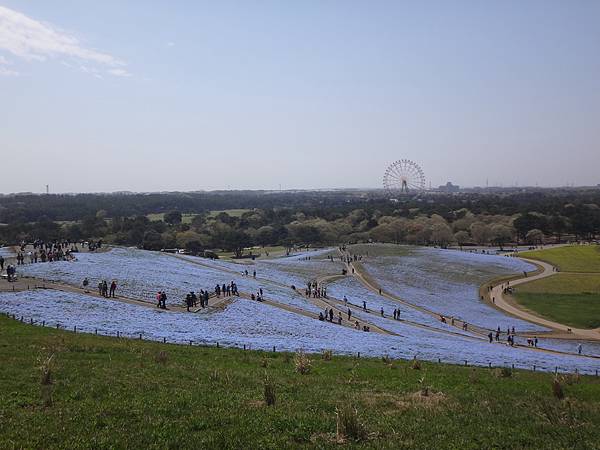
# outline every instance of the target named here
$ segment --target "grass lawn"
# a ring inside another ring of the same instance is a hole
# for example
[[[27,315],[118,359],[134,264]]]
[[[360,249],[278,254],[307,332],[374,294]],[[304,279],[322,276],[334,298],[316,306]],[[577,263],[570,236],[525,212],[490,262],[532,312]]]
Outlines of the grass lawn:
[[[515,297],[518,303],[535,312],[552,320],[578,328],[595,328],[600,327],[600,275],[595,274],[567,273],[559,273],[552,276],[520,285],[516,289]]]
[[[0,317],[0,382],[3,388],[0,397],[0,448],[336,448],[452,448],[469,449],[492,448],[599,448],[600,433],[600,378],[567,376],[561,380],[566,398],[560,401],[552,394],[552,374],[517,371],[505,377],[499,369],[473,368],[422,362],[420,370],[411,369],[411,363],[335,356],[330,361],[313,354],[310,373],[296,373],[293,355],[226,349],[179,346],[78,334],[27,325]],[[357,430],[358,441],[348,438],[344,447],[335,442],[336,407],[348,418],[344,423]],[[268,377],[276,395],[275,406],[265,405],[265,381]],[[51,354],[50,376],[42,376],[41,366]]]
[[[165,213],[152,213],[145,216],[151,221],[162,221],[164,218]],[[191,223],[193,219],[197,214],[184,213],[183,215],[182,213],[182,223],[187,224],[191,224]]]
[[[600,273],[600,246],[596,245],[577,245],[573,246],[566,246],[547,249],[523,252],[519,255],[526,258],[536,259],[550,263],[558,267],[561,271],[568,272]]]
[[[229,216],[234,217],[239,217],[245,213],[249,211],[251,211],[251,209],[230,209],[226,210],[213,210],[207,215],[210,217],[214,217],[223,212],[228,214]]]

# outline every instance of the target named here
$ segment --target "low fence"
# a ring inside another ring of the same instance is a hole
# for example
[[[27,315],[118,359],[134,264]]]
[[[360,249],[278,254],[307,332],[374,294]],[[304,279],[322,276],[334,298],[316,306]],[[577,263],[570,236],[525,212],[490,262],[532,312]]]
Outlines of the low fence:
[[[204,347],[229,348],[234,348],[246,350],[253,350],[249,344],[239,344],[228,342],[223,344],[218,341],[195,341],[191,340],[181,341],[168,341],[166,337],[158,338],[154,337],[150,337],[142,332],[132,333],[126,334],[120,331],[114,331],[102,330],[97,328],[91,329],[83,327],[73,326],[73,328],[68,328],[58,323],[52,325],[43,320],[38,322],[32,318],[28,319],[24,317],[9,313],[3,313],[6,317],[28,325],[53,328],[64,331],[76,333],[80,332],[99,336],[128,339],[137,340],[143,340],[170,345],[184,345]],[[548,372],[553,372],[556,374],[579,374],[578,368],[571,370],[561,367],[555,366],[554,369],[547,367],[535,365],[529,366],[510,364],[510,366],[494,364],[489,361],[487,365],[488,369],[503,368],[518,369]],[[464,367],[485,367],[485,365],[480,363],[470,364],[468,360],[464,360]],[[286,348],[279,349],[275,346],[272,346],[272,352],[291,352],[300,350],[284,349]],[[361,358],[361,352],[343,352],[339,354]],[[444,361],[439,357],[436,362],[455,365],[459,365],[456,360],[452,360]],[[599,376],[599,370],[595,368],[595,373],[590,372],[586,374],[597,377]],[[254,351],[270,351],[263,348],[258,348]],[[396,358],[397,359],[406,361],[408,359]],[[415,359],[419,355],[415,355]]]

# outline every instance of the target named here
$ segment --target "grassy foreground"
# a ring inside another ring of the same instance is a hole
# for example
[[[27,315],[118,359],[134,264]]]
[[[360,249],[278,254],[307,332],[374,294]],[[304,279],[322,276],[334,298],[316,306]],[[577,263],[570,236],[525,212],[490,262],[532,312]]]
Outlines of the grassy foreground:
[[[552,320],[575,327],[592,329],[600,326],[600,276],[593,274],[558,273],[550,277],[537,280],[518,286],[515,297],[518,302],[527,308]]]
[[[576,245],[572,246],[566,246],[547,249],[523,252],[519,253],[521,257],[536,259],[547,262],[556,266],[562,271],[567,272],[600,273],[600,246],[596,245]]]
[[[553,394],[551,374],[421,363],[419,369],[411,368],[412,363],[332,356],[331,360],[313,354],[309,373],[297,373],[294,355],[211,348],[178,346],[75,334],[25,325],[0,317],[0,384],[0,448],[293,448],[311,447],[430,448],[572,448],[591,449],[600,447],[600,377],[562,377],[555,393],[563,390],[566,398]],[[265,378],[268,394],[274,391],[275,405],[265,405]],[[335,436],[338,424],[345,432]]]

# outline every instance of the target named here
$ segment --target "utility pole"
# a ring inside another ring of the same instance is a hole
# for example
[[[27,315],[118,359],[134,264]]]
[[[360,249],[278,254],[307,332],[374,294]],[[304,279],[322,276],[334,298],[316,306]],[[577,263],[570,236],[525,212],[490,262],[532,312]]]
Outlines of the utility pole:
[[[47,183],[46,188],[46,194],[49,195],[49,186]]]

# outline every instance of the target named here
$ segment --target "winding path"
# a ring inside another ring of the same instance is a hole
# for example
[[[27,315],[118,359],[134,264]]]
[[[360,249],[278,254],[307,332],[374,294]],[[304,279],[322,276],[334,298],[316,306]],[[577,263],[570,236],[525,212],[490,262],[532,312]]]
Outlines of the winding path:
[[[523,258],[519,258],[542,269],[542,271],[536,275],[518,278],[509,282],[502,282],[493,286],[491,291],[487,293],[488,300],[495,306],[514,316],[542,326],[550,328],[563,334],[552,336],[556,338],[573,339],[600,340],[600,329],[585,329],[575,328],[547,319],[541,317],[533,313],[520,308],[506,298],[504,292],[504,288],[509,286],[513,287],[522,284],[556,275],[557,273],[554,266],[546,262]]]

